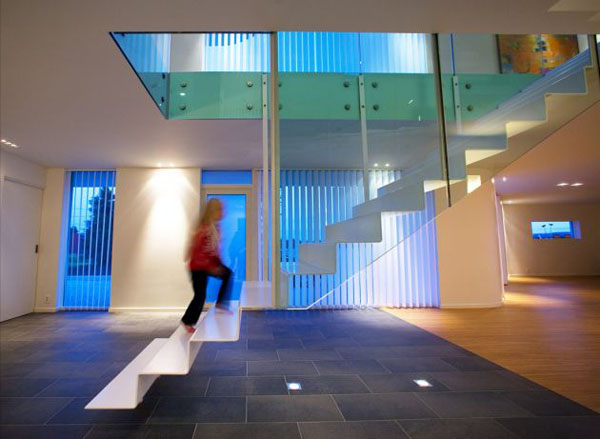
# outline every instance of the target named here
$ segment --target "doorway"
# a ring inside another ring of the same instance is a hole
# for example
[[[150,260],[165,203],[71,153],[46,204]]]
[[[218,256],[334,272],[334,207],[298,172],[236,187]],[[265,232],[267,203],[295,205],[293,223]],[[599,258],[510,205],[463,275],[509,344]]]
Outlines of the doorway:
[[[242,286],[249,276],[251,270],[248,255],[253,255],[254,241],[250,232],[251,206],[251,188],[242,186],[236,187],[222,187],[211,185],[202,189],[202,198],[203,202],[214,198],[218,199],[223,203],[224,211],[224,216],[220,224],[220,250],[223,263],[233,271],[233,275],[231,287],[224,300],[240,300]],[[214,302],[221,282],[210,277],[207,290],[207,302]]]

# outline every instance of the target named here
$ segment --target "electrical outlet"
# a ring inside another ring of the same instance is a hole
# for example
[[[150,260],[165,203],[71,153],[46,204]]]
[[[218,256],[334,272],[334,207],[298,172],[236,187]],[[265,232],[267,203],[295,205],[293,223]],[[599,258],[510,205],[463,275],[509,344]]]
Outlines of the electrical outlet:
[[[45,298],[45,303],[48,304],[50,303],[50,299],[48,295],[46,295]]]

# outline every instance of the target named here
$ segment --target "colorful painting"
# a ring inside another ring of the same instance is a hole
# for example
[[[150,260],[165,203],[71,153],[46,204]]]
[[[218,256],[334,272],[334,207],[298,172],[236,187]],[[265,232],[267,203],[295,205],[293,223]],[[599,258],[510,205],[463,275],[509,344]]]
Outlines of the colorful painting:
[[[525,73],[542,74],[547,72],[560,65],[579,53],[578,41],[576,35],[530,34],[532,35],[500,35],[498,39],[501,63],[501,73]]]

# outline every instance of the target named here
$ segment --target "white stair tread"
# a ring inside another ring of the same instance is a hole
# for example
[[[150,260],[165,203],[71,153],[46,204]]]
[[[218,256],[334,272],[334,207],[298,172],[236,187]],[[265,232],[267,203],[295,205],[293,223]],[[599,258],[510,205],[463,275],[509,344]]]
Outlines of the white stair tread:
[[[133,409],[138,405],[139,385],[139,373],[144,366],[155,356],[168,341],[166,338],[156,338],[137,356],[97,395],[86,405],[85,409]]]
[[[196,342],[214,342],[235,341],[239,339],[241,314],[238,300],[230,303],[231,314],[218,311],[214,306],[210,308],[205,317],[198,325],[196,330],[189,341]]]
[[[197,352],[193,352],[193,347],[189,345],[192,334],[186,333],[188,332],[180,325],[167,341],[150,361],[141,369],[140,374],[173,375],[180,375],[187,374]]]

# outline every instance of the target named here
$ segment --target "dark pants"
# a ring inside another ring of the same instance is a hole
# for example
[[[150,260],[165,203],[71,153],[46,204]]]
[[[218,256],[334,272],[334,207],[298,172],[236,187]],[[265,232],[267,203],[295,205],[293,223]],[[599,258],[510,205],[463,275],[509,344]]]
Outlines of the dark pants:
[[[226,291],[227,291],[232,273],[231,269],[223,265],[221,266],[222,274],[217,275],[206,271],[191,271],[191,276],[194,292],[194,296],[182,318],[182,322],[187,325],[193,325],[197,323],[204,306],[208,281],[208,277],[214,277],[220,279],[222,282],[218,294],[217,302],[218,304],[222,303]]]

